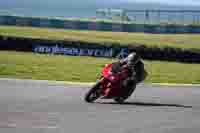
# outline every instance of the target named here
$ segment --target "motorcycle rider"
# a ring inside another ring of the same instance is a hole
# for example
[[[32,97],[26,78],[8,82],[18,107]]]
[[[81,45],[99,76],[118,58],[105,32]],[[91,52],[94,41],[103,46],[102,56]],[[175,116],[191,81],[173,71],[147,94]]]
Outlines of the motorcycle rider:
[[[137,84],[143,81],[144,81],[147,76],[147,73],[144,68],[144,64],[141,57],[137,54],[137,53],[133,52],[131,53],[125,58],[113,63],[112,72],[116,72],[121,67],[125,65],[127,65],[127,67],[129,71],[129,75],[125,81],[124,82],[123,87],[125,87],[125,88],[130,84],[133,82],[137,82],[135,83]]]

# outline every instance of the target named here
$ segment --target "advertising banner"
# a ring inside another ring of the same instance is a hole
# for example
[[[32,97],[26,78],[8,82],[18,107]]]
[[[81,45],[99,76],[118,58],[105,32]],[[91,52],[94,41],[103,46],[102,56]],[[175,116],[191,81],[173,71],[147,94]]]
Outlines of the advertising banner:
[[[121,49],[117,50],[117,54],[115,48],[85,48],[69,47],[63,47],[56,45],[52,46],[36,45],[35,45],[33,49],[33,52],[36,53],[54,54],[70,55],[75,56],[86,56],[103,57],[111,57],[120,56],[120,58],[126,57],[128,54],[128,48],[119,48]]]

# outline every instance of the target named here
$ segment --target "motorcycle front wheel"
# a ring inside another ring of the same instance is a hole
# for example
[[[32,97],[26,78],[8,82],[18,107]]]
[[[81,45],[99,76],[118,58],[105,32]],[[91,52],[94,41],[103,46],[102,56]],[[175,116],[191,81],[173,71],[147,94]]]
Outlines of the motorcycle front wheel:
[[[99,92],[100,82],[98,82],[94,85],[93,86],[86,94],[85,97],[85,101],[89,103],[91,103],[98,99],[101,95]]]

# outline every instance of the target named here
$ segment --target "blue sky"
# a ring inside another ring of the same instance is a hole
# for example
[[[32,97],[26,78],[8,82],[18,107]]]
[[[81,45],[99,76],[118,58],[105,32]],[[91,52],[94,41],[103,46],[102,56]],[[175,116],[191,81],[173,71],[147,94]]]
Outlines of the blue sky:
[[[157,3],[165,4],[176,5],[195,5],[193,6],[198,5],[199,7],[200,3],[200,0],[120,0],[122,1],[137,2],[145,2],[152,3],[150,2]]]

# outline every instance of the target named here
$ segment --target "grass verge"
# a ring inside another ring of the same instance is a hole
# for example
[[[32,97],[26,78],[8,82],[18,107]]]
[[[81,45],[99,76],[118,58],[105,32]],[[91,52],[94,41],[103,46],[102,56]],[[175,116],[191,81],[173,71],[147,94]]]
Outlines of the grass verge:
[[[33,53],[13,52],[4,51],[0,51],[0,77],[5,78],[33,79],[46,80],[68,81],[87,82],[91,82],[95,81],[102,67],[105,63],[109,63],[113,60],[110,59],[89,57],[62,56],[34,54]],[[149,75],[145,82],[150,83],[181,83],[200,84],[200,64],[187,64],[170,62],[150,61],[145,61],[145,66],[149,74]]]
[[[111,44],[125,46],[130,46],[134,45],[135,46],[144,45],[148,47],[157,47],[161,48],[166,47],[178,48],[189,49],[200,49],[200,44],[199,46],[200,38],[200,34],[159,34],[137,33],[115,32],[88,31],[72,30],[57,29],[41,28],[26,27],[12,26],[0,26],[0,35],[2,36],[21,37],[39,39],[58,40],[79,41],[94,43],[97,43],[102,45],[106,45]]]

